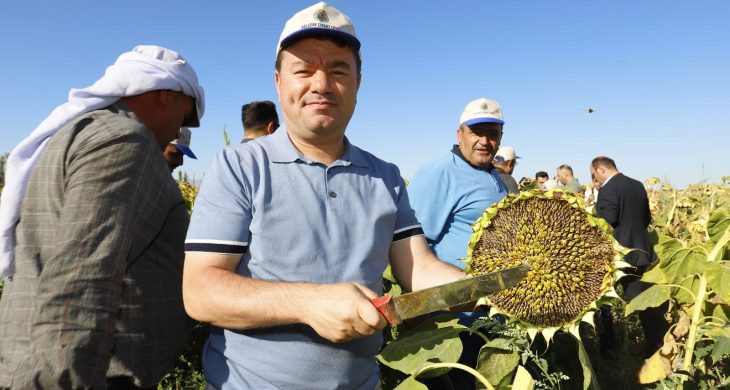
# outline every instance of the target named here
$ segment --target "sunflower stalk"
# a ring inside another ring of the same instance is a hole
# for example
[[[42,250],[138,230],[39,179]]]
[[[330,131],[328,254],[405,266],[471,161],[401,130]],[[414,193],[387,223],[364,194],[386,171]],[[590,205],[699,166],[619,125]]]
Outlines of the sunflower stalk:
[[[692,366],[694,355],[695,346],[697,341],[698,331],[699,326],[702,321],[703,306],[708,292],[707,285],[707,278],[700,273],[698,290],[695,299],[688,337],[686,345],[685,354],[682,367],[684,371],[689,372]],[[707,264],[712,263],[720,260],[725,247],[730,241],[730,229],[727,229],[719,238],[710,252],[707,257]],[[688,378],[683,375],[681,379],[683,383]]]
[[[443,368],[454,368],[462,370],[467,372],[475,377],[483,386],[489,390],[494,390],[494,388],[484,376],[477,371],[470,367],[463,364],[457,363],[433,363],[425,366],[415,372],[413,376],[417,377],[423,373],[432,370]]]

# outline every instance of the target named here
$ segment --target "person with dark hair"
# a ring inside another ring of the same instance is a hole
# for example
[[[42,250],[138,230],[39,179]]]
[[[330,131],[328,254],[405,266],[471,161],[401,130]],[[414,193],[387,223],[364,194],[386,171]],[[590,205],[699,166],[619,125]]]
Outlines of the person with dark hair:
[[[465,272],[441,261],[432,254],[410,204],[404,180],[398,168],[351,144],[345,134],[356,105],[360,81],[360,44],[349,17],[322,1],[296,13],[284,26],[278,45],[274,77],[285,127],[271,135],[223,149],[206,173],[195,204],[186,241],[183,295],[186,309],[192,317],[212,325],[203,353],[203,370],[211,389],[377,389],[380,379],[376,356],[383,343],[382,327],[387,323],[369,299],[382,295],[382,275],[388,263],[406,289],[416,290],[464,278]]]
[[[564,164],[557,167],[556,178],[557,180],[565,190],[577,194],[582,194],[583,190],[582,186],[574,176],[572,168],[568,164]]]
[[[647,229],[651,221],[651,216],[647,194],[642,183],[619,172],[614,161],[610,157],[600,156],[593,159],[590,166],[590,172],[600,184],[600,188],[595,206],[597,215],[604,219],[613,227],[616,240],[625,247],[635,249],[623,258],[636,269],[618,281],[623,288],[624,297],[628,302],[652,285],[640,280],[643,274],[657,258],[649,239]],[[645,353],[649,355],[656,351],[663,343],[663,337],[669,326],[662,316],[666,306],[661,306],[657,308],[649,308],[638,313],[645,336]]]
[[[270,101],[255,101],[243,105],[241,111],[241,116],[244,132],[244,137],[241,143],[244,143],[262,136],[270,135],[276,131],[280,126],[275,104]]]
[[[538,171],[535,175],[535,183],[538,189],[544,189],[544,184],[550,179],[548,173],[544,171]]]

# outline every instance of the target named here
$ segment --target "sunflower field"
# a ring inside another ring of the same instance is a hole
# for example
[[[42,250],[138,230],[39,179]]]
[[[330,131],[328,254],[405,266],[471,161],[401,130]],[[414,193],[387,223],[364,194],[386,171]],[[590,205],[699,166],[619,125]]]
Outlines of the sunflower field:
[[[424,382],[444,384],[439,388],[449,388],[446,372],[459,369],[472,377],[478,389],[596,389],[600,388],[645,389],[705,389],[730,388],[730,179],[724,176],[721,183],[691,185],[684,189],[676,189],[654,177],[645,181],[653,218],[650,232],[659,260],[641,279],[654,285],[629,302],[623,301],[614,287],[617,279],[630,270],[621,258],[631,248],[623,248],[615,242],[605,221],[594,216],[582,200],[558,191],[544,192],[529,190],[510,196],[487,210],[474,226],[474,234],[469,245],[468,272],[474,275],[512,266],[528,259],[534,268],[518,286],[479,300],[485,312],[470,327],[460,324],[454,312],[385,328],[385,343],[377,358],[381,366],[383,389],[428,389]],[[200,353],[207,334],[207,326],[199,323],[172,372],[160,382],[158,389],[203,389],[204,381],[200,366]],[[641,357],[640,346],[643,336],[635,314],[642,309],[667,306],[665,317],[671,325],[664,337],[664,346],[647,358]],[[613,315],[619,337],[610,354],[604,354],[599,343],[600,321],[594,321],[598,312]],[[474,366],[458,363],[463,349],[462,333],[482,338],[483,343]],[[198,187],[181,177],[179,187],[191,212]],[[403,290],[387,269],[383,279],[387,294],[398,295]],[[566,260],[556,264],[555,257]]]
[[[529,190],[510,196],[488,209],[474,225],[467,260],[469,273],[477,275],[530,261],[533,269],[517,286],[482,299],[483,316],[468,327],[459,323],[456,314],[446,314],[387,329],[388,340],[378,356],[383,372],[383,389],[426,389],[434,383],[440,388],[449,388],[449,381],[443,379],[449,370],[460,370],[472,375],[479,389],[526,389],[539,388],[592,389],[605,388],[710,389],[730,387],[730,295],[730,177],[724,177],[721,183],[692,185],[680,191],[654,177],[645,181],[653,218],[650,233],[659,259],[641,280],[655,284],[628,303],[614,287],[616,281],[631,270],[621,259],[631,249],[622,247],[611,237],[611,229],[605,221],[591,214],[591,209],[582,200],[560,191]],[[664,346],[645,359],[641,351],[643,336],[636,313],[647,308],[667,306],[664,318],[672,325],[664,337]],[[475,367],[458,363],[463,349],[462,334],[476,335],[484,340]],[[606,354],[600,344],[601,322],[595,321],[597,314],[613,316],[616,340]],[[401,293],[397,281],[386,272],[386,285],[394,295]]]

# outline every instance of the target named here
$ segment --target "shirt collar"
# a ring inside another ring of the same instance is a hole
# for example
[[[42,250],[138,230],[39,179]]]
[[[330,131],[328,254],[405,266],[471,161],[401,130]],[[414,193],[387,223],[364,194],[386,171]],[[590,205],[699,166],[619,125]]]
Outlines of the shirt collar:
[[[454,144],[452,148],[451,152],[460,158],[470,166],[475,169],[491,173],[494,168],[496,168],[492,165],[491,161],[486,168],[482,168],[471,164],[463,155],[460,149],[459,148],[458,144]]]
[[[606,185],[611,179],[617,175],[619,174],[617,173],[613,175],[606,179],[601,185],[602,187]]]
[[[272,162],[279,163],[285,163],[294,162],[298,160],[308,163],[313,161],[299,152],[293,144],[290,139],[286,128],[281,128],[267,137],[270,141],[270,147],[268,153]],[[342,165],[347,166],[352,165],[362,167],[367,167],[368,165],[362,151],[358,148],[352,145],[346,137],[344,137],[345,152],[342,157],[331,165]]]

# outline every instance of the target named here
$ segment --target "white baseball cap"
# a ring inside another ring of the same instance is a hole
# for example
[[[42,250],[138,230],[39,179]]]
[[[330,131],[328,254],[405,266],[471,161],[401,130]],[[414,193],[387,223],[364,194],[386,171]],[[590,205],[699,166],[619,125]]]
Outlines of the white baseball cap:
[[[509,161],[520,158],[520,157],[516,155],[514,148],[509,146],[503,146],[505,147],[500,147],[496,154],[495,153],[494,161],[498,162],[502,162]]]
[[[184,154],[189,157],[193,159],[197,159],[197,158],[190,148],[191,136],[191,131],[185,127],[181,127],[180,132],[178,138],[169,143],[174,145]]]
[[[480,123],[493,123],[504,124],[502,112],[499,103],[493,100],[485,98],[479,98],[468,103],[460,118],[460,123],[469,126]]]
[[[327,3],[319,2],[294,14],[286,23],[280,36],[276,51],[277,56],[282,47],[285,47],[295,39],[313,35],[329,35],[343,40],[356,51],[359,52],[361,44],[356,36],[353,24],[349,18],[338,10]]]

